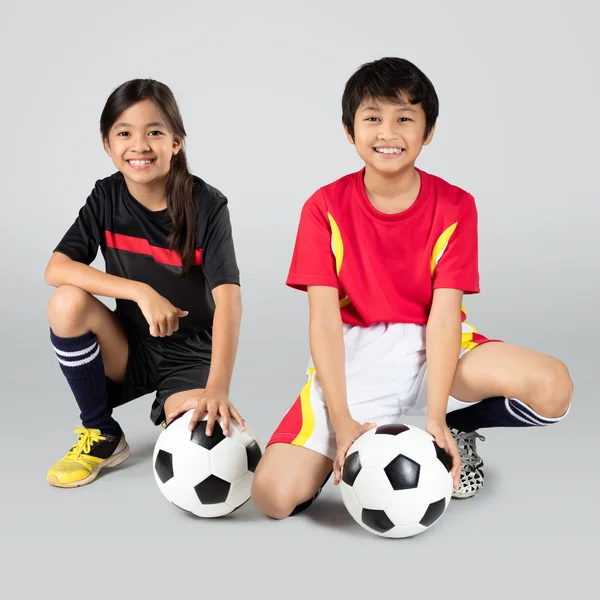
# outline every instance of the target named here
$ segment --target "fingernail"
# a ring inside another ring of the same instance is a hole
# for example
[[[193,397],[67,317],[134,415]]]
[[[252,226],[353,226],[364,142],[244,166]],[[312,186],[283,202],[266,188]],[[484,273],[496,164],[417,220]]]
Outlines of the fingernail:
[[[224,435],[226,436],[230,433],[229,432],[226,428],[224,431]]]

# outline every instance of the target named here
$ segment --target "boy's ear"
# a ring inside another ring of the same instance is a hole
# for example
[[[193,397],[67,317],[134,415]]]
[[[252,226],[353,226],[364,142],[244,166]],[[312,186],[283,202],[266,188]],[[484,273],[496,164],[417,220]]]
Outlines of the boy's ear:
[[[431,129],[431,130],[428,135],[424,141],[423,145],[425,146],[429,144],[432,140],[434,136],[435,130],[437,123],[438,122],[436,122]]]
[[[353,145],[355,144],[355,142],[347,127],[344,124],[344,131],[349,142]]]

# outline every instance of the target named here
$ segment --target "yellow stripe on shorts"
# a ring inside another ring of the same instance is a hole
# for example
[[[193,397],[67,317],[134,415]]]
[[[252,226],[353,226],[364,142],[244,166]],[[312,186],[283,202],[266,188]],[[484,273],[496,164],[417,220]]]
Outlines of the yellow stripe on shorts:
[[[303,446],[313,434],[315,426],[315,419],[312,407],[310,395],[315,370],[314,367],[309,369],[309,377],[301,392],[300,396],[302,415],[302,427],[300,432],[292,442],[292,445]]]

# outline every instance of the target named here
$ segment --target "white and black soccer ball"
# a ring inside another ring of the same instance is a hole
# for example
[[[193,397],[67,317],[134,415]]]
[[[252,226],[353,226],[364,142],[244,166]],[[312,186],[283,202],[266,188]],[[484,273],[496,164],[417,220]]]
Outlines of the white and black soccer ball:
[[[402,424],[391,424],[374,428],[361,435],[348,450],[342,472],[341,493],[345,506],[357,523],[370,532],[383,537],[400,538],[413,536],[427,530],[442,517],[450,501],[453,487],[450,456],[436,444],[432,436],[418,427]]]
[[[189,432],[189,424],[194,411],[190,410],[171,422],[160,434],[155,445],[153,456],[153,469],[156,482],[164,497],[179,508],[205,518],[225,516],[240,507],[249,500],[254,472],[262,454],[258,441],[249,425],[245,424],[246,430],[242,431],[238,424],[231,419],[228,437],[223,434],[221,417],[216,421],[211,436],[206,435],[207,417],[198,423],[193,432]]]

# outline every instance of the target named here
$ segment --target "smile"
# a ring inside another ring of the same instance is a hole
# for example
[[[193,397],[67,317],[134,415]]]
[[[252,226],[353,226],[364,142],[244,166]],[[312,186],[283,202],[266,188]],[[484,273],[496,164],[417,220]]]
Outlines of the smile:
[[[129,165],[133,168],[137,170],[142,170],[147,168],[153,164],[154,163],[154,159],[146,159],[144,160],[129,160],[127,161]]]
[[[400,148],[380,147],[375,147],[374,149],[377,153],[389,155],[400,155],[403,151],[404,153],[404,149]]]

